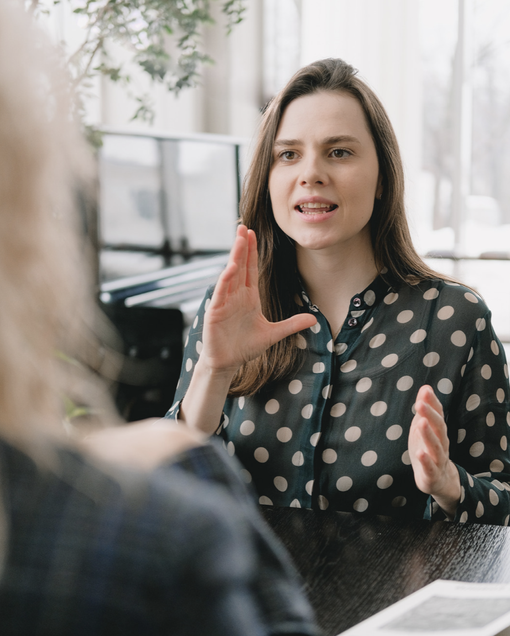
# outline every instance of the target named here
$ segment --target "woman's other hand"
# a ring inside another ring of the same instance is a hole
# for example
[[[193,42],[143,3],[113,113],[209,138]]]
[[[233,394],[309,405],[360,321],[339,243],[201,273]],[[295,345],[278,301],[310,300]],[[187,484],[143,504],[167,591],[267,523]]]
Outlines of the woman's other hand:
[[[421,387],[418,393],[415,405],[416,414],[412,422],[409,437],[409,450],[416,483],[419,489],[424,493],[432,495],[441,508],[451,517],[455,516],[461,493],[460,477],[457,469],[449,457],[449,444],[442,406],[430,386],[425,385]]]

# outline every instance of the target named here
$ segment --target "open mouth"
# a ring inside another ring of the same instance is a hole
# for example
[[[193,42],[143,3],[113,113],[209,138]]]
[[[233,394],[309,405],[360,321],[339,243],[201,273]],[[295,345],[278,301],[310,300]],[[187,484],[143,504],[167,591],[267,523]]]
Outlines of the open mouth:
[[[324,214],[332,211],[338,207],[336,204],[314,203],[305,203],[295,207],[296,210],[303,214],[311,215],[318,214]]]

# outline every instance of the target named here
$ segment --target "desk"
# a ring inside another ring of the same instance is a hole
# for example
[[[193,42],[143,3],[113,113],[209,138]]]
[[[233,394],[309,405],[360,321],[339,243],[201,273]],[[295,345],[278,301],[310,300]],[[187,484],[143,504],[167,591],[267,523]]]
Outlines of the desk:
[[[438,578],[478,582],[510,583],[510,528],[495,526],[418,521],[403,522],[381,517],[367,518],[349,513],[325,512],[286,508],[264,508],[263,515],[290,553],[298,570],[304,579],[307,594],[316,612],[318,622],[326,636],[333,636],[347,629]]]

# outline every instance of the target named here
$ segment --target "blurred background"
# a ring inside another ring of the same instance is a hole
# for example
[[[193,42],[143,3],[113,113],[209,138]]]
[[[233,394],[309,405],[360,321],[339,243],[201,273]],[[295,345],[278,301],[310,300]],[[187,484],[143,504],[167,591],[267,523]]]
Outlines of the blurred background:
[[[510,63],[510,3],[506,0],[247,0],[236,3],[240,22],[227,27],[223,2],[210,2],[213,21],[200,27],[200,48],[212,61],[200,64],[196,85],[176,93],[144,72],[127,47],[112,38],[95,58],[96,67],[109,63],[111,72],[91,74],[83,93],[82,118],[89,129],[102,131],[102,144],[98,151],[99,200],[97,222],[99,296],[106,309],[121,328],[139,311],[139,332],[131,333],[125,352],[135,358],[142,356],[139,333],[146,333],[144,311],[162,309],[174,312],[176,330],[185,334],[205,290],[221,270],[234,235],[240,189],[262,108],[301,66],[323,57],[342,57],[354,66],[381,98],[393,122],[402,151],[407,179],[407,202],[410,225],[418,251],[436,269],[459,278],[482,293],[493,313],[494,326],[503,343],[510,343]],[[47,0],[48,9],[38,16],[67,53],[79,48],[90,25],[85,11],[94,3],[82,1],[83,11],[73,12],[73,2]],[[174,340],[154,345],[157,358],[180,364],[180,334]],[[129,70],[129,82],[119,81],[111,67]],[[176,50],[169,39],[169,52]]]

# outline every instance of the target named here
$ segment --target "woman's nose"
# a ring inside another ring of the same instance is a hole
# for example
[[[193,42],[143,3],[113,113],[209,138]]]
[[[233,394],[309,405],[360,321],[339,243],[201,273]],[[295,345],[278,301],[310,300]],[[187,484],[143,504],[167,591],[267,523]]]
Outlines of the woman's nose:
[[[301,165],[302,166],[302,170],[300,178],[300,185],[304,186],[323,185],[327,184],[327,176],[325,168],[320,158],[316,156],[310,156],[303,161]]]

